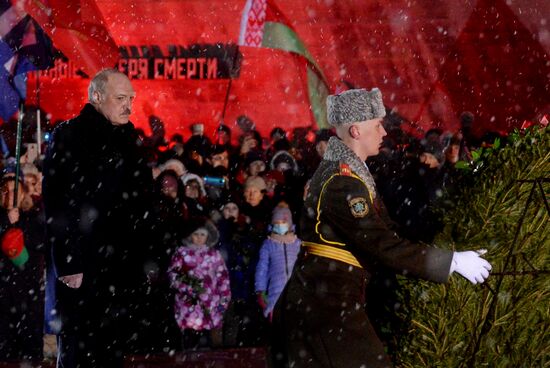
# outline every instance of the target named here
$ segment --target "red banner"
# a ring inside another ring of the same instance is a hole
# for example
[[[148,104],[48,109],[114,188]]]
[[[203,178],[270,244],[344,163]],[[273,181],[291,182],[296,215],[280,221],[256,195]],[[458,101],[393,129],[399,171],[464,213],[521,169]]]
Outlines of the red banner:
[[[324,72],[333,91],[345,84],[367,88],[380,87],[386,105],[404,117],[419,134],[433,126],[455,131],[461,111],[468,110],[477,115],[474,130],[478,135],[488,130],[506,131],[550,111],[549,53],[550,43],[543,21],[546,14],[550,14],[550,3],[519,0],[508,5],[504,0],[490,1],[481,0],[469,6],[451,1],[439,2],[437,8],[428,0],[407,4],[402,1],[333,1],[281,0],[276,2]],[[193,45],[229,45],[237,43],[244,0],[210,1],[143,0],[138,3],[130,0],[98,0],[97,5],[115,42],[123,50],[118,66],[132,76],[137,96],[131,120],[150,134],[147,117],[154,114],[164,120],[168,137],[177,132],[189,137],[189,124],[200,121],[206,124],[208,135],[219,124],[229,80],[219,75],[222,57],[215,60],[201,56],[169,55],[170,44],[187,49]],[[241,47],[242,61],[239,74],[233,80],[226,112],[226,123],[235,128],[235,118],[243,113],[250,116],[265,136],[275,125],[290,129],[312,124],[305,70],[293,57],[284,51]],[[74,117],[85,102],[88,80],[80,77],[72,62],[40,78],[40,105],[54,120]],[[36,80],[30,80],[28,94],[29,103],[34,102]]]
[[[24,0],[24,8],[38,23],[46,32],[52,40],[55,47],[60,50],[70,59],[80,67],[89,75],[93,75],[103,68],[113,66],[117,59],[118,54],[117,45],[111,37],[100,12],[94,0]]]

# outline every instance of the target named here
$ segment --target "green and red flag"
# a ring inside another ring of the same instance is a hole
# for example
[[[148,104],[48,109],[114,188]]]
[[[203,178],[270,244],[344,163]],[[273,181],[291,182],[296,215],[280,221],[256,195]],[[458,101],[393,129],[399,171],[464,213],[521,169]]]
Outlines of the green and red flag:
[[[319,66],[302,41],[289,21],[272,0],[247,0],[241,21],[239,45],[253,47],[260,47],[283,50],[303,57],[306,62],[308,93],[312,113],[319,129],[328,127],[326,112],[326,98],[330,91],[325,78]]]
[[[16,227],[12,227],[5,231],[0,241],[1,245],[2,252],[17,266],[22,266],[28,261],[29,255],[27,250],[24,244],[24,236],[22,230]]]

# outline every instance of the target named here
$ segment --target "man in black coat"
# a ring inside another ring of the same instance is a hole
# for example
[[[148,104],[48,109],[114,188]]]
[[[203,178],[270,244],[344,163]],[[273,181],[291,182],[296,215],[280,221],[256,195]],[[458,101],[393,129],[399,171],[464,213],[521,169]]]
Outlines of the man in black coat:
[[[145,283],[144,256],[147,244],[150,213],[149,193],[152,186],[152,174],[140,152],[137,133],[129,118],[135,93],[129,79],[123,74],[113,69],[107,69],[98,73],[89,84],[88,101],[78,116],[57,126],[44,163],[43,190],[47,223],[47,237],[50,242],[52,259],[56,280],[54,300],[60,324],[58,339],[58,367],[122,367],[123,354],[132,338],[132,332],[138,331],[134,321],[141,291]]]
[[[311,180],[304,204],[301,227],[302,251],[295,266],[293,273],[275,308],[272,325],[278,330],[273,349],[276,365],[296,367],[335,368],[365,367],[374,368],[390,367],[391,363],[365,312],[365,288],[373,272],[380,265],[391,268],[398,273],[443,283],[455,270],[473,283],[482,282],[489,274],[490,264],[480,257],[478,252],[456,252],[415,244],[398,237],[393,230],[365,161],[367,157],[378,154],[382,139],[386,133],[381,123],[385,113],[380,90],[349,90],[339,95],[329,97],[327,102],[328,120],[336,129],[337,136],[330,139],[323,159]]]

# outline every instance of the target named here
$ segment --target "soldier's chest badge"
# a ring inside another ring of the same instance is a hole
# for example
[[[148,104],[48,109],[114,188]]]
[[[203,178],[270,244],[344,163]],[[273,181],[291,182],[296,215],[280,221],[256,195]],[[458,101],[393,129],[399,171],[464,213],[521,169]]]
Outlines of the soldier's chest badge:
[[[359,218],[365,217],[368,213],[369,210],[366,198],[362,197],[356,197],[349,200],[349,204],[351,212],[354,217]]]

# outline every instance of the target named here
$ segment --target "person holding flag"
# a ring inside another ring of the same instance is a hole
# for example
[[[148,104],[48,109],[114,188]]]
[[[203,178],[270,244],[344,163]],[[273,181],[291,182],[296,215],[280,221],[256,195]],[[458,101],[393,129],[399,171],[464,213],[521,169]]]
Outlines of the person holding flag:
[[[39,203],[34,203],[21,179],[19,179],[19,191],[15,193],[15,183],[16,179],[13,173],[6,173],[0,181],[0,244],[2,251],[0,255],[0,320],[0,361],[11,360],[26,360],[34,362],[40,362],[43,356],[44,303],[43,280],[45,247],[44,228],[45,220]]]
[[[44,264],[44,221],[41,207],[33,202],[20,175],[20,159],[23,110],[27,86],[27,72],[35,70],[46,69],[53,65],[53,48],[50,40],[34,19],[21,7],[21,3],[8,0],[0,0],[0,117],[5,123],[18,111],[19,115],[15,153],[15,174],[11,172],[5,174],[0,183],[1,192],[0,231],[1,238],[0,273],[0,332],[0,360],[12,360],[23,359],[40,362],[43,352],[44,302],[42,281]],[[8,147],[3,147],[3,153],[9,152]]]

